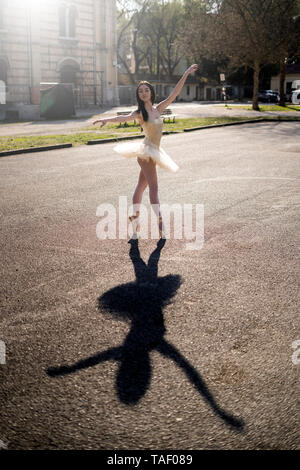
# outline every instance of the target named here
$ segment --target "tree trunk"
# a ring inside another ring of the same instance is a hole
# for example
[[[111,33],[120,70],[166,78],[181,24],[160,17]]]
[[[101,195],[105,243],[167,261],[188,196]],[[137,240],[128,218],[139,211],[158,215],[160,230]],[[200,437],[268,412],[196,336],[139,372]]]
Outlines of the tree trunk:
[[[260,66],[259,59],[258,61],[257,58],[254,62],[254,66],[253,85],[253,100],[252,109],[257,111],[261,111],[260,110],[258,103],[259,80]]]
[[[280,94],[280,98],[279,105],[285,107],[285,98],[284,87],[286,74],[286,70],[285,57],[282,57],[280,61],[280,86],[279,90]]]
[[[157,49],[156,66],[157,77],[159,80],[160,74],[160,36],[157,36]]]
[[[132,84],[134,85],[136,82],[135,78],[135,74],[132,74],[127,64],[126,60],[124,60],[120,54],[118,54],[118,58],[122,64],[123,64],[126,69],[128,75]]]

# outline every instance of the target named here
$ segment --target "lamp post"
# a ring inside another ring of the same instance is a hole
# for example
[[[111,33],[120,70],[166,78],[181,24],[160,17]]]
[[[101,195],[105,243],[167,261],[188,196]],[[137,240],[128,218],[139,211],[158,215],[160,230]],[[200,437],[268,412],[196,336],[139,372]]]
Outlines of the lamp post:
[[[40,3],[31,1],[27,5],[27,42],[29,65],[29,78],[30,90],[29,94],[30,104],[40,105],[40,93],[41,71],[41,62],[40,39]]]
[[[131,73],[135,74],[137,72],[136,69],[136,45],[138,29],[137,28],[133,28],[135,29],[132,29],[132,36],[130,46],[130,56],[131,54],[130,63],[130,69]]]
[[[220,74],[220,79],[222,86],[222,93],[223,99],[225,102],[225,107],[227,107],[227,105],[226,98],[227,100],[226,93],[226,81],[225,74],[223,73]]]
[[[94,0],[93,5],[93,91],[94,105],[97,105],[97,76],[96,72],[97,66],[97,43],[96,32],[97,24],[96,26],[97,12],[96,4],[95,0]]]

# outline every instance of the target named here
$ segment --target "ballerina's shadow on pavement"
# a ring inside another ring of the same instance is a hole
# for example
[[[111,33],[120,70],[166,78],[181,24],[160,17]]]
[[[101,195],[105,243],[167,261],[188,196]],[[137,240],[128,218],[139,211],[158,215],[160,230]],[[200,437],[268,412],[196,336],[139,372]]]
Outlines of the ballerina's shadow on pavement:
[[[168,275],[158,278],[158,263],[161,250],[165,243],[166,239],[159,239],[156,248],[149,257],[148,266],[141,258],[138,246],[138,239],[129,239],[131,245],[129,254],[135,270],[136,281],[117,286],[108,291],[98,298],[98,304],[100,311],[107,311],[121,319],[131,321],[131,328],[123,344],[118,347],[111,348],[79,361],[71,365],[64,365],[47,369],[47,374],[52,377],[74,373],[79,370],[95,366],[105,361],[111,360],[118,361],[120,365],[116,380],[116,391],[119,399],[123,404],[134,405],[144,396],[150,384],[152,374],[150,356],[151,350],[156,350],[176,364],[185,374],[188,379],[220,418],[228,425],[238,431],[242,430],[244,426],[243,421],[231,415],[219,407],[212,394],[198,372],[171,343],[167,342],[164,338],[166,330],[164,325],[163,308],[171,302],[182,282],[180,275]]]

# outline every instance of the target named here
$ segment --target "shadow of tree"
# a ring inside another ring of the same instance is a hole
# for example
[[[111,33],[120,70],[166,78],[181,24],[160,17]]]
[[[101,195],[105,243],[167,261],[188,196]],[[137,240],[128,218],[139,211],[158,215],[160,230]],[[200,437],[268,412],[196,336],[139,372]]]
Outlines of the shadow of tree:
[[[98,305],[100,310],[109,312],[121,319],[131,322],[131,328],[123,344],[94,355],[69,366],[65,365],[47,369],[47,374],[52,377],[67,374],[111,360],[117,360],[120,364],[116,380],[116,390],[119,400],[128,405],[134,405],[144,396],[151,382],[152,371],[150,357],[151,351],[155,349],[164,356],[173,361],[183,372],[196,389],[204,398],[219,417],[236,430],[243,430],[244,422],[220,408],[206,384],[198,372],[182,355],[173,345],[164,339],[165,329],[163,314],[163,308],[171,302],[182,283],[180,275],[169,275],[158,278],[158,263],[161,250],[167,240],[161,238],[157,244],[157,248],[151,253],[147,265],[141,258],[138,246],[138,239],[132,239],[128,242],[131,244],[129,255],[134,266],[136,281],[118,286],[108,291],[98,298]]]

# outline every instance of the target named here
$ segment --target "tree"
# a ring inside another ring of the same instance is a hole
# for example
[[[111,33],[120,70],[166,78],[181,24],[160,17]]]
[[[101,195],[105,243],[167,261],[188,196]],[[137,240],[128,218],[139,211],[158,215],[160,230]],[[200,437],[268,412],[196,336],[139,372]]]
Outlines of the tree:
[[[152,45],[152,56],[156,59],[155,67],[156,76],[160,76],[160,69],[162,69],[164,75],[172,76],[182,56],[178,41],[183,29],[183,18],[184,10],[181,0],[176,0],[165,2],[162,0],[153,0],[147,15],[144,16],[144,20],[142,26],[142,31],[148,43]]]
[[[182,56],[178,38],[181,33],[183,25],[183,5],[181,0],[172,0],[167,1],[161,0],[120,0],[119,5],[118,28],[118,53],[120,62],[123,64],[133,84],[142,67],[147,67],[150,74],[155,74],[158,78],[162,75],[172,76]],[[124,50],[131,51],[134,56],[135,69],[132,73],[126,61],[126,53],[122,50],[122,46]]]
[[[145,59],[149,53],[149,48],[140,47],[140,38],[141,24],[143,17],[147,12],[151,0],[118,0],[118,31],[117,48],[119,61],[123,64],[132,83],[135,83],[135,77],[139,70],[140,65]],[[134,55],[135,70],[132,72],[127,64],[126,51],[132,51]],[[123,44],[125,51],[125,55],[122,54]]]
[[[226,59],[228,70],[234,71],[242,66],[253,68],[253,102],[252,106],[254,110],[259,110],[258,101],[259,75],[261,66],[278,60],[278,51],[279,45],[287,44],[284,38],[292,22],[292,5],[287,9],[287,4],[291,5],[299,1],[297,0],[238,0],[185,0],[185,6],[189,23],[189,27],[186,33],[186,40],[192,50],[197,51],[202,55],[218,60]],[[277,35],[278,27],[280,31]],[[290,38],[295,33],[291,33]]]

